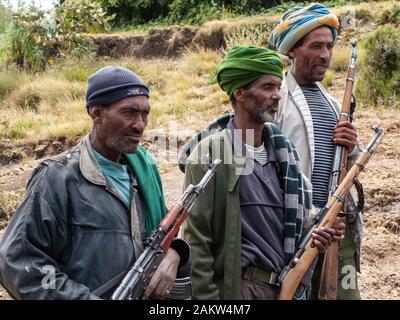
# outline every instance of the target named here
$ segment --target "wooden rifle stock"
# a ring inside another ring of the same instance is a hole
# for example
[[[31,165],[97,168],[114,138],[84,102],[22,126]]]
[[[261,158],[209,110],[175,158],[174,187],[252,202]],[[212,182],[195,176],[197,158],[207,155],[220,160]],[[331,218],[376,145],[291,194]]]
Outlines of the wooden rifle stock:
[[[319,285],[318,298],[321,300],[336,300],[337,296],[338,274],[339,242],[333,242],[326,252],[324,258]],[[350,61],[348,68],[348,72],[346,81],[346,85],[339,122],[344,121],[349,121],[350,117],[350,109],[356,66],[356,44],[355,40],[352,44],[352,49]],[[347,160],[348,153],[347,148],[337,145],[336,150],[334,163],[340,161],[336,167],[336,169],[334,164],[333,172],[339,170],[336,175],[332,174],[332,178],[330,192],[330,196],[335,192],[335,188],[342,182],[346,174]]]
[[[290,263],[282,272],[279,278],[281,285],[281,290],[277,300],[290,300],[295,293],[304,275],[317,255],[319,251],[311,245],[313,241],[311,235],[312,231],[317,227],[331,227],[340,211],[346,194],[353,184],[353,180],[357,177],[364,168],[372,154],[383,137],[383,133],[382,129],[374,128],[375,134],[365,150],[361,153],[356,162],[347,173],[343,180],[337,188],[334,194],[330,196],[326,205],[314,219],[314,224],[301,243],[299,248]]]

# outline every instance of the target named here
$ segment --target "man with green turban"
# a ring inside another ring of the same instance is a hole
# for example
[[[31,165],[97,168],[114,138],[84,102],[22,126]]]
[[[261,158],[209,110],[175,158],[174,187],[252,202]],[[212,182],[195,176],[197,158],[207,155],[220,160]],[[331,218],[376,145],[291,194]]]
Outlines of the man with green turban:
[[[273,51],[258,47],[252,46],[235,46],[227,52],[226,56],[221,62],[215,74],[216,78],[212,79],[211,82],[217,81],[222,90],[226,92],[228,96],[232,96],[233,91],[239,88],[244,87],[266,74],[272,75],[282,79],[283,65],[281,58]]]
[[[183,235],[190,242],[192,253],[192,269],[193,299],[275,299],[279,293],[278,275],[291,258],[301,237],[311,204],[310,184],[301,171],[298,155],[295,148],[276,126],[271,123],[279,105],[283,67],[283,63],[276,53],[267,49],[251,46],[237,46],[228,51],[212,78],[229,95],[234,111],[233,117],[226,117],[223,129],[207,136],[194,147],[185,164],[185,186],[198,183],[208,168],[208,164],[217,158],[223,160],[215,175],[192,209],[183,229]],[[321,228],[314,232],[314,244],[322,251],[328,246],[335,235],[340,236],[342,231],[329,228]],[[304,298],[305,287],[301,285],[296,297]]]

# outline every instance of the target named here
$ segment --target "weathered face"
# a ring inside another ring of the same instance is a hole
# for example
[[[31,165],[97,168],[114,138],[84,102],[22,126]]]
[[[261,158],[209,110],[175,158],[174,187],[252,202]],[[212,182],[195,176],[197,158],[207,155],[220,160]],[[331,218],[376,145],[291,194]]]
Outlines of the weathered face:
[[[293,58],[294,62],[294,76],[299,84],[311,84],[317,81],[322,81],[329,66],[330,61],[334,44],[332,34],[329,28],[325,26],[323,26],[312,31],[304,37],[302,45],[288,52],[289,56]]]
[[[260,124],[273,121],[276,112],[277,112],[279,104],[279,100],[281,99],[280,92],[281,85],[282,81],[279,77],[270,75],[264,75],[259,79],[252,83],[250,87],[247,90],[247,102],[244,107],[253,121]]]
[[[103,152],[112,155],[117,155],[121,153],[135,153],[138,145],[148,121],[148,116],[150,111],[150,107],[148,98],[144,96],[136,96],[127,98],[111,104],[109,107],[98,107],[98,113],[94,119],[96,127],[96,139],[98,139],[103,148]]]

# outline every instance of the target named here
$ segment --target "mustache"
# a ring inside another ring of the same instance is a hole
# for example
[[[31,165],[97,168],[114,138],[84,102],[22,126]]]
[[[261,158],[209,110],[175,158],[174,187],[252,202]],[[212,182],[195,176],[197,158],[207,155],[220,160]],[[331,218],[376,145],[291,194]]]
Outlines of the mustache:
[[[277,101],[272,103],[268,106],[271,107],[278,108],[279,106],[279,101]]]
[[[278,108],[279,106],[279,101],[277,101],[275,102],[263,105],[257,105],[255,106],[255,110],[257,110],[261,112],[267,111],[272,108]]]
[[[315,64],[314,62],[312,66],[318,66],[329,67],[329,62],[325,60],[319,60],[315,62]]]
[[[137,129],[129,128],[131,129],[127,129],[123,131],[124,136],[125,135],[134,136],[134,135],[138,136],[142,136],[143,133],[144,132]]]

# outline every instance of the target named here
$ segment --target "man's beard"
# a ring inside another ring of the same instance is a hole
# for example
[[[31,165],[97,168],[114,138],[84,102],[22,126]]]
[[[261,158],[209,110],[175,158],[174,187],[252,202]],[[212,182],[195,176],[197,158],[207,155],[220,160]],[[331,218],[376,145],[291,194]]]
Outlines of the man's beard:
[[[122,138],[118,136],[114,137],[107,137],[106,140],[106,145],[111,149],[118,152],[123,154],[132,153],[136,153],[138,145],[131,142],[126,141]]]
[[[252,99],[252,103],[254,110],[255,111],[251,114],[251,118],[255,123],[262,124],[266,122],[271,122],[273,121],[275,117],[275,113],[270,113],[269,111],[272,107],[277,108],[278,108],[279,103],[278,101],[263,105],[254,97]]]

